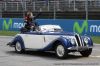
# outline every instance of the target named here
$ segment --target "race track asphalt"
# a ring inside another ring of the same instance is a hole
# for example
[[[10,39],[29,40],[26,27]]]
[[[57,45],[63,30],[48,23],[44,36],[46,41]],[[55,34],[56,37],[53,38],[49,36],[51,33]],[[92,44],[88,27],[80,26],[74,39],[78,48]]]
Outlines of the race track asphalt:
[[[54,53],[46,52],[42,52],[28,51],[22,54],[19,54],[14,51],[14,48],[12,48],[6,45],[10,40],[11,42],[12,37],[6,36],[0,36],[0,66],[100,66],[100,46],[99,44],[95,44],[94,42],[94,46],[92,54],[91,53],[90,57],[83,57],[78,53],[73,53],[69,54],[68,58],[63,60],[59,59],[56,58]]]

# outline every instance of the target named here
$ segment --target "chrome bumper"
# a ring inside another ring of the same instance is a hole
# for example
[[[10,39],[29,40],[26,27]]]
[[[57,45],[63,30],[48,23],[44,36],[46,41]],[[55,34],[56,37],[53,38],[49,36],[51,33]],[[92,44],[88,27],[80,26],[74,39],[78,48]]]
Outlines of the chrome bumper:
[[[90,47],[84,46],[80,47],[69,47],[68,50],[72,50],[81,51],[86,50],[94,47],[92,46]]]

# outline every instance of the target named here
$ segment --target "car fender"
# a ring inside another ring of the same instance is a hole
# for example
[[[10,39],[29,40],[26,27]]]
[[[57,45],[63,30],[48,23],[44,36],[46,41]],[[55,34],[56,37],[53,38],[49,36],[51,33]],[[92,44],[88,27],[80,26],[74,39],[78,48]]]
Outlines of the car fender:
[[[88,35],[89,39],[89,46],[93,46],[93,42],[91,37],[89,36]]]
[[[15,45],[17,41],[21,43],[22,50],[23,49],[25,49],[25,47],[23,39],[20,35],[17,35],[12,42],[13,45]]]
[[[39,49],[43,51],[54,50],[56,45],[59,45],[56,43],[57,41],[61,42],[62,45],[66,48],[70,47],[70,42],[68,41],[69,40],[63,37],[60,37],[58,38],[49,44],[47,45],[49,46],[47,46],[42,49]]]
[[[71,46],[70,42],[67,38],[61,37],[57,39],[56,40],[56,41],[60,41],[63,46],[67,48]]]
[[[93,42],[91,37],[86,35],[84,36],[82,36],[82,40],[83,39],[86,37],[87,37],[89,38],[88,43],[89,41],[88,46],[93,46]]]

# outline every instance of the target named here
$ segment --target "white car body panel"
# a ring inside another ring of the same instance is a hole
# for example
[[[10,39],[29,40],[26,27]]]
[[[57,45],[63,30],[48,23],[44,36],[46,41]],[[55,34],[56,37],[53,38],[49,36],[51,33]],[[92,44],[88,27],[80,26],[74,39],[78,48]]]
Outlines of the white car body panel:
[[[49,44],[61,36],[57,35],[45,35],[45,42],[43,46],[44,47],[48,46]]]
[[[51,42],[55,40],[59,37],[61,36],[57,35],[37,35],[23,34],[19,34],[22,38],[26,49],[27,48],[38,49],[42,49],[49,45]]]
[[[38,49],[43,48],[44,40],[43,41],[44,36],[42,35],[33,35],[23,34],[25,35],[20,35],[23,39],[25,47],[26,48],[31,48]]]

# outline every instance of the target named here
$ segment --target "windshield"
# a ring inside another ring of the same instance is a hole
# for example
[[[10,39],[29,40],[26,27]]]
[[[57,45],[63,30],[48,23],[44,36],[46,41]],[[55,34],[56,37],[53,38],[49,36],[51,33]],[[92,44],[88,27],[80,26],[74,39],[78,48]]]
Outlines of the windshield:
[[[43,32],[62,32],[63,31],[61,27],[58,25],[42,25],[41,27],[40,25],[40,30]]]

